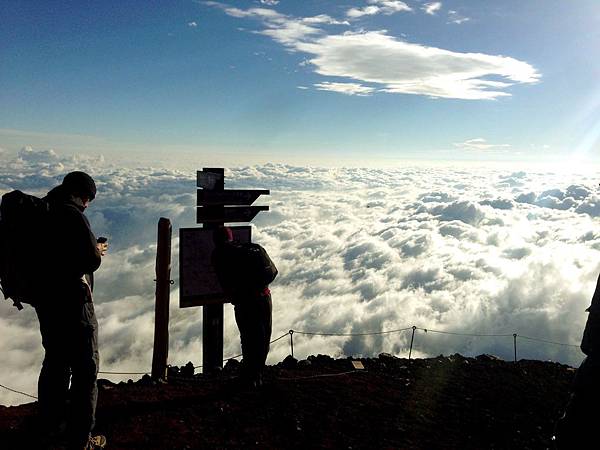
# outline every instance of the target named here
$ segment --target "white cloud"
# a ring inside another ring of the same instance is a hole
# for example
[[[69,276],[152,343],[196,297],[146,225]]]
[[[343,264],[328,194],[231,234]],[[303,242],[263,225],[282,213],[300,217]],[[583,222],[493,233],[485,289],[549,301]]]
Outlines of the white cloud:
[[[372,94],[375,90],[374,88],[361,85],[357,83],[344,83],[326,82],[318,83],[314,85],[318,90],[320,90],[336,92],[348,95],[356,95],[363,96]]]
[[[197,22],[193,21],[187,23],[188,27],[195,28],[198,26]]]
[[[539,82],[540,74],[530,64],[507,56],[457,52],[435,47],[406,42],[389,35],[384,31],[347,32],[336,34],[323,27],[333,25],[348,25],[343,21],[338,21],[326,15],[303,18],[296,18],[282,14],[272,9],[260,8],[240,9],[214,2],[206,2],[211,6],[221,8],[227,14],[234,17],[259,19],[264,28],[256,32],[270,37],[293,52],[301,52],[310,55],[308,62],[313,65],[316,73],[329,77],[336,77],[336,80],[325,80],[319,84],[334,86],[339,83],[378,84],[373,89],[385,93],[422,95],[435,98],[447,98],[477,100],[498,98],[511,95],[506,90],[514,84],[526,84]],[[406,10],[403,2],[373,2],[367,7],[374,14],[385,7]],[[347,93],[346,89],[337,92]]]
[[[274,6],[278,4],[279,2],[279,0],[260,0],[260,3],[263,4],[270,6]]]
[[[493,144],[489,143],[486,139],[480,138],[474,138],[461,143],[454,143],[454,146],[466,150],[470,150],[481,151],[510,148],[512,146],[509,144]]]
[[[18,153],[18,157],[20,160],[32,163],[43,163],[47,164],[52,163],[57,161],[57,155],[55,151],[51,149],[49,150],[35,150],[30,146],[26,146],[21,149]]]
[[[448,13],[448,18],[449,22],[448,23],[458,24],[458,25],[462,24],[471,20],[470,18],[463,15],[454,10],[449,10]]]
[[[421,9],[427,14],[431,15],[435,15],[441,8],[443,3],[439,2],[432,2],[430,3],[425,3]]]
[[[303,23],[316,24],[342,25],[350,25],[349,21],[343,21],[337,20],[325,14],[321,14],[316,16],[308,17],[301,19]]]
[[[520,334],[574,344],[580,340],[588,306],[600,268],[600,233],[596,222],[600,214],[600,197],[596,173],[566,175],[545,170],[515,172],[492,168],[409,166],[398,169],[327,169],[270,164],[226,170],[228,189],[271,188],[271,196],[260,199],[272,209],[256,218],[253,230],[254,240],[265,245],[281,272],[272,287],[274,303],[274,338],[292,329],[331,332],[368,332],[412,326],[451,331]],[[95,299],[100,325],[101,371],[147,371],[151,366],[156,225],[160,216],[171,218],[174,228],[170,344],[170,363],[201,362],[202,313],[200,308],[178,309],[178,227],[195,226],[195,173],[158,169],[128,169],[107,164],[99,159],[69,158],[28,149],[22,155],[29,159],[15,158],[0,167],[0,194],[14,188],[41,195],[57,184],[66,172],[76,169],[89,171],[98,182],[98,196],[87,213],[95,232],[109,236],[112,247],[97,275]],[[19,313],[7,302],[0,302],[0,383],[34,394],[42,353],[35,315],[31,308]],[[384,351],[406,356],[410,333],[373,337],[295,337],[295,351],[300,358],[312,353],[371,355]],[[513,339],[446,337],[418,332],[413,355],[493,353],[510,360]],[[519,341],[519,357],[551,359],[576,365],[582,358],[577,349]],[[239,353],[239,340],[230,306],[225,307],[225,356]],[[269,363],[279,362],[290,351],[283,340],[272,347]],[[28,400],[0,390],[0,403],[16,403]]]
[[[352,8],[347,11],[346,15],[351,18],[358,18],[367,15],[374,15],[378,14],[391,15],[398,12],[412,11],[412,8],[402,1],[394,0],[366,0],[369,5],[359,8]]]
[[[381,84],[384,92],[425,95],[435,97],[470,99],[491,99],[511,95],[503,90],[515,83],[534,83],[539,79],[539,75],[533,67],[526,63],[509,57],[488,55],[479,53],[461,53],[400,41],[384,32],[365,32],[319,37],[310,42],[299,42],[294,45],[297,50],[315,55],[310,61],[316,67],[315,71],[321,75],[350,78],[358,81]],[[504,77],[505,82],[487,80],[491,76]]]

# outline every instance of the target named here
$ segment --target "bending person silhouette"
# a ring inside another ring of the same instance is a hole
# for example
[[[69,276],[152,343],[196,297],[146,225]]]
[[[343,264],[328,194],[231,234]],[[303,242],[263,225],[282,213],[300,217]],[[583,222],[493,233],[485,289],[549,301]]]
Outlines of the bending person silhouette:
[[[270,291],[268,287],[277,274],[277,270],[264,249],[259,244],[234,242],[232,230],[226,227],[221,227],[214,230],[213,239],[215,246],[212,256],[212,262],[221,286],[230,302],[234,305],[235,319],[240,333],[243,358],[242,365],[242,382],[249,387],[259,387],[263,384],[262,373],[269,350],[270,340],[272,329],[272,303]]]

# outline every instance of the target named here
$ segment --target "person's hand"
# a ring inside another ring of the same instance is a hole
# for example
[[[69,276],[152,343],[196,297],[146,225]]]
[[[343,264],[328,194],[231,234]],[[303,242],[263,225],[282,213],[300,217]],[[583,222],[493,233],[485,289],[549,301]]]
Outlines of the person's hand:
[[[101,256],[105,256],[108,250],[109,246],[108,242],[106,241],[102,241],[104,242],[97,242],[96,246]]]

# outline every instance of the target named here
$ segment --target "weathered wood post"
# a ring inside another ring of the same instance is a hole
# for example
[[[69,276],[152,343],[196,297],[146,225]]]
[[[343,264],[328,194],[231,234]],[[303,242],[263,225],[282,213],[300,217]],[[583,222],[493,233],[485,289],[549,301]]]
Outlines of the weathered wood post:
[[[171,281],[170,277],[171,267],[171,248],[172,226],[170,220],[166,218],[160,218],[158,225],[157,254],[156,261],[156,282],[155,323],[154,344],[152,366],[152,378],[157,379],[162,379],[166,378],[169,339],[168,332]]]

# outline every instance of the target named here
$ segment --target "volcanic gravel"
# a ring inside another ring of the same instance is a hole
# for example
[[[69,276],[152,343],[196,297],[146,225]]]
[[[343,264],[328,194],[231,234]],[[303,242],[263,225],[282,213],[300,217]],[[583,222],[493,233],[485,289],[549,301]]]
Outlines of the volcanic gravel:
[[[564,409],[575,369],[557,363],[527,360],[516,363],[503,361],[489,355],[467,358],[457,355],[427,359],[407,360],[382,353],[378,358],[354,359],[363,363],[364,369],[355,369],[350,358],[336,360],[324,355],[311,356],[307,360],[297,361],[289,357],[279,365],[266,367],[264,387],[256,389],[245,388],[238,381],[239,362],[230,361],[221,373],[213,375],[193,374],[193,367],[171,369],[168,382],[155,382],[146,376],[136,382],[114,384],[106,380],[99,380],[100,388],[96,432],[107,436],[109,449],[378,449],[550,449],[554,424]],[[35,414],[36,403],[12,407],[0,406],[0,449],[43,448],[37,439]]]

